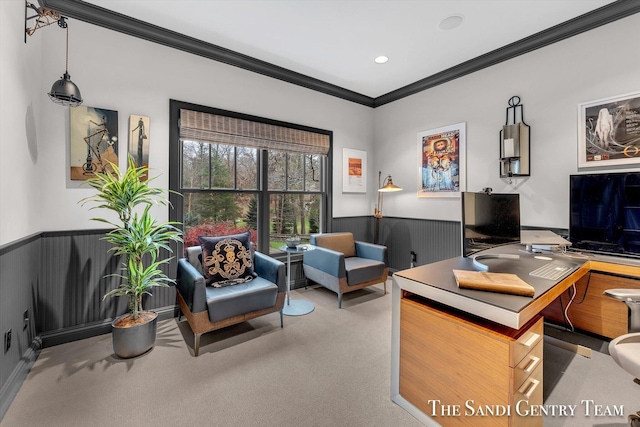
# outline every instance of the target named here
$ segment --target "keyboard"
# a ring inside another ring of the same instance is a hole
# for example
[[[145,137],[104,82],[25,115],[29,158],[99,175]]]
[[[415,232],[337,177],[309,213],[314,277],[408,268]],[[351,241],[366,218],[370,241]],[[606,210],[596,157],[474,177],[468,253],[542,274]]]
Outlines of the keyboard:
[[[555,262],[550,262],[530,272],[529,275],[536,277],[550,280],[557,281],[564,276],[574,271],[578,267],[574,266],[568,265]]]

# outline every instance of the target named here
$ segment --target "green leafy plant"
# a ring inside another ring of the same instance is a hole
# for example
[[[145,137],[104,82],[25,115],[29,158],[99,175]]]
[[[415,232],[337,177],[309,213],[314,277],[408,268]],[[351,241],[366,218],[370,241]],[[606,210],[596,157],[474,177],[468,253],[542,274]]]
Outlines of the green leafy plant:
[[[126,296],[129,301],[129,306],[134,321],[138,319],[142,306],[143,295],[151,295],[150,289],[159,286],[165,287],[174,282],[160,269],[161,265],[169,262],[171,258],[158,260],[159,251],[163,249],[173,252],[169,245],[173,241],[182,241],[181,232],[177,227],[181,223],[173,222],[158,223],[150,214],[150,210],[153,205],[169,205],[163,189],[150,187],[149,183],[154,179],[142,180],[148,173],[148,168],[144,166],[137,167],[130,155],[127,169],[124,173],[115,164],[111,163],[114,172],[96,173],[94,177],[86,181],[88,185],[97,190],[96,194],[79,201],[83,206],[88,203],[96,204],[89,209],[106,209],[114,212],[118,215],[119,223],[114,223],[104,218],[92,218],[92,220],[106,223],[114,227],[103,239],[113,245],[110,250],[116,255],[123,255],[127,258],[122,267],[123,274],[111,275],[122,279],[119,287],[106,293],[102,299],[112,296]]]

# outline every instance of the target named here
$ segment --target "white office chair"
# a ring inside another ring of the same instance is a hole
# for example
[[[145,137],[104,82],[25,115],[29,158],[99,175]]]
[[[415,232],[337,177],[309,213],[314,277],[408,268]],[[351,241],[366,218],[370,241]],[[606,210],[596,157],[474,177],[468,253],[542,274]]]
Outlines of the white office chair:
[[[625,302],[629,308],[629,323],[628,327],[629,333],[616,338],[609,343],[609,352],[614,361],[627,372],[635,377],[634,381],[640,385],[640,289],[611,289],[604,292],[606,296]],[[629,415],[629,424],[633,427],[640,427],[640,410],[635,414]]]

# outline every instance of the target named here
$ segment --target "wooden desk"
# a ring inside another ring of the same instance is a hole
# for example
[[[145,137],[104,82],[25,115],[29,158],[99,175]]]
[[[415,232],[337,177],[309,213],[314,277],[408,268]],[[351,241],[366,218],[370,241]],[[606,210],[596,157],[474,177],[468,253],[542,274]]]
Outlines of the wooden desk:
[[[543,417],[530,415],[537,405],[542,405],[542,354],[543,314],[547,307],[555,307],[562,297],[566,306],[568,289],[577,282],[580,296],[580,283],[591,300],[588,305],[572,305],[576,318],[585,317],[580,326],[597,330],[593,317],[596,311],[598,320],[618,315],[615,328],[606,332],[612,334],[625,326],[620,313],[626,314],[626,305],[616,301],[606,301],[607,309],[598,311],[592,307],[602,307],[606,297],[601,295],[600,287],[640,287],[634,277],[640,277],[640,265],[626,265],[591,259],[564,258],[563,262],[574,263],[578,266],[576,271],[558,283],[529,276],[529,272],[548,261],[520,251],[519,244],[491,250],[496,253],[519,253],[520,260],[497,259],[490,262],[490,271],[516,274],[536,289],[534,298],[462,289],[457,289],[452,269],[474,269],[471,259],[459,257],[396,273],[393,278],[392,357],[391,396],[394,401],[428,426],[542,426]],[[602,325],[612,323],[598,321],[602,331]]]

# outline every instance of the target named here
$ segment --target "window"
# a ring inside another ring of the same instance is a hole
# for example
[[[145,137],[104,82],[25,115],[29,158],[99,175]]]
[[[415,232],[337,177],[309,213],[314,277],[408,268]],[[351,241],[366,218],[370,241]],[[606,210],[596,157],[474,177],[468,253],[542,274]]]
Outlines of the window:
[[[252,238],[261,252],[275,254],[288,236],[299,235],[304,242],[311,233],[327,231],[327,220],[330,216],[330,165],[329,158],[332,132],[325,131],[173,101],[171,101],[170,189],[177,193],[170,196],[174,208],[170,212],[170,219],[184,223],[185,247],[197,244],[197,235],[219,235],[251,230]]]

